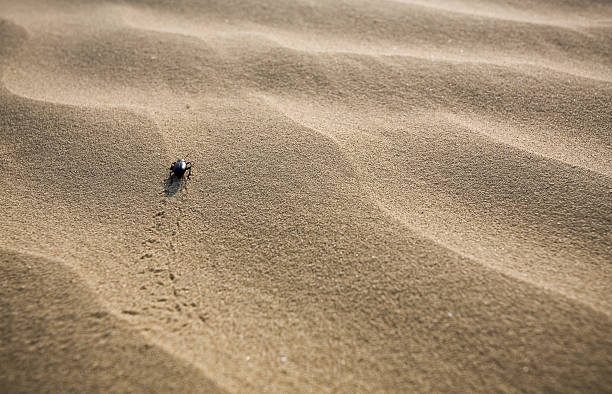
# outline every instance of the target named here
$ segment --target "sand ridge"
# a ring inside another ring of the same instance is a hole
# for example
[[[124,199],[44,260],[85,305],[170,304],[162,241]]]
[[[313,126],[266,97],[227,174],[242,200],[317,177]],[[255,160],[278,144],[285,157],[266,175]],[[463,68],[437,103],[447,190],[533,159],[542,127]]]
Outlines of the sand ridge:
[[[611,391],[612,269],[612,128],[612,10],[608,2],[553,1],[535,5],[517,1],[384,1],[311,2],[307,1],[7,1],[0,3],[0,168],[7,176],[0,192],[0,240],[3,288],[2,363],[0,382],[11,391],[115,390],[120,391],[493,391]],[[194,164],[194,177],[188,182],[166,181],[170,162],[187,153]]]

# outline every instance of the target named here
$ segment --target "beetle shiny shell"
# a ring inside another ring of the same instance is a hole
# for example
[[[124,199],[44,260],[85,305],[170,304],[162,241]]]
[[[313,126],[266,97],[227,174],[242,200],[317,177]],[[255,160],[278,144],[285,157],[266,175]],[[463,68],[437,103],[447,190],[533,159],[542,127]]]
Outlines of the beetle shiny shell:
[[[189,178],[191,174],[191,163],[186,161],[183,159],[177,159],[177,161],[171,164],[173,165],[170,168],[171,173],[170,175],[174,174],[177,178],[182,178],[186,171],[188,173],[186,178]]]

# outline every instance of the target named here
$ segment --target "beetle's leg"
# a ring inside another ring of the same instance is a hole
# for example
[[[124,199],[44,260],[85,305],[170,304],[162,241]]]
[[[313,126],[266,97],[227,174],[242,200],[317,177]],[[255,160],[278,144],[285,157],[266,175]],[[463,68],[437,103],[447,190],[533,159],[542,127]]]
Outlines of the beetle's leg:
[[[190,162],[186,162],[186,166],[185,171],[189,171],[188,172],[187,176],[188,180],[191,175],[192,166],[189,164],[191,164]]]

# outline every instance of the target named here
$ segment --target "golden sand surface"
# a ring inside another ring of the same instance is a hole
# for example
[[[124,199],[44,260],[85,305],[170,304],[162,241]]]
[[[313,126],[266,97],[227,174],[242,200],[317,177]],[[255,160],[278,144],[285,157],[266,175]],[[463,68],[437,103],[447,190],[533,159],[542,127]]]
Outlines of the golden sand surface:
[[[0,247],[0,392],[612,392],[612,5],[611,1],[425,0],[195,0],[73,1],[0,0]],[[194,173],[189,181],[167,179],[171,162],[188,154]]]

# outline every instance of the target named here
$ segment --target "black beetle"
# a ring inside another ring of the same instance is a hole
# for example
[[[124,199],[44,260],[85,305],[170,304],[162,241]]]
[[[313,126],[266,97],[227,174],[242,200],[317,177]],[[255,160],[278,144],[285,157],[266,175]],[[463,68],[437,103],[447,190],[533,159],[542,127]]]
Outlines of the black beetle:
[[[192,170],[191,162],[186,161],[183,159],[177,159],[177,161],[172,163],[172,165],[170,168],[170,175],[171,177],[174,172],[174,174],[178,179],[182,178],[186,171],[187,172],[188,172],[187,176],[188,180],[191,175],[191,168]]]

